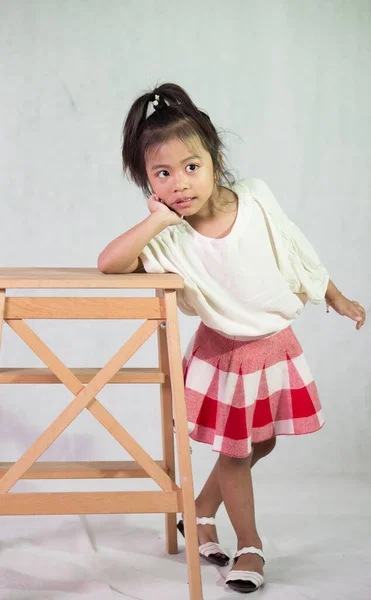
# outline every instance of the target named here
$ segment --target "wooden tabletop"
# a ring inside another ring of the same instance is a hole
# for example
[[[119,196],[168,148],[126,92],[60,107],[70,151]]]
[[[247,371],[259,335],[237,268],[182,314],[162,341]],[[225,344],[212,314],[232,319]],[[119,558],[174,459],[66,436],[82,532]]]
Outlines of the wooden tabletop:
[[[128,274],[104,274],[93,268],[0,268],[0,289],[23,288],[33,289],[38,288],[50,289],[59,288],[84,289],[123,289],[127,288],[136,289],[180,289],[184,287],[184,281],[182,277],[176,274],[169,273],[161,274],[134,273]]]

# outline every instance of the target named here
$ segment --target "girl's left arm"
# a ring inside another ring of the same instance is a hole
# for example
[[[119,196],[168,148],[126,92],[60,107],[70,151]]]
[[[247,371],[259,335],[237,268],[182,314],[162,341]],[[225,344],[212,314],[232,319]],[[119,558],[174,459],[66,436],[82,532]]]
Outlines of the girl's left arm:
[[[325,296],[327,307],[332,307],[339,315],[346,316],[357,322],[356,329],[359,330],[364,324],[366,317],[366,311],[358,302],[349,300],[342,294],[330,279]]]

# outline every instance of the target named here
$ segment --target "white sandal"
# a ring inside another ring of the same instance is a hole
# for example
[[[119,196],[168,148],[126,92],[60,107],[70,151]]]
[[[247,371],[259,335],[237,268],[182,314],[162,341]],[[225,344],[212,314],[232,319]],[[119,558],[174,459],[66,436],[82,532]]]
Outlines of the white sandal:
[[[243,593],[249,593],[255,591],[264,584],[264,577],[259,573],[253,571],[239,570],[230,570],[226,578],[226,584],[233,590]],[[263,566],[265,562],[263,551],[255,547],[245,547],[235,553],[233,564],[235,564],[241,555],[250,553],[259,555],[263,561]]]
[[[230,558],[221,547],[218,542],[206,542],[206,543],[199,545],[199,554],[209,562],[220,567],[228,565]],[[196,525],[207,525],[205,524],[215,525],[215,518],[203,517],[196,517]],[[184,529],[184,525],[183,520],[180,520],[177,525],[177,528],[185,538]]]

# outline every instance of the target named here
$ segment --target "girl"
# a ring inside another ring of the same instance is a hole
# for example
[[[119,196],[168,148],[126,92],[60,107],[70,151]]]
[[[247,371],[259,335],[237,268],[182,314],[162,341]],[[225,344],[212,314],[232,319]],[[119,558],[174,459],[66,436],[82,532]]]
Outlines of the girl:
[[[212,445],[219,457],[196,502],[200,553],[215,564],[226,565],[229,559],[218,544],[214,517],[223,500],[237,537],[237,552],[225,583],[243,593],[254,591],[263,584],[264,554],[255,522],[251,467],[274,449],[277,435],[304,434],[319,430],[324,422],[316,386],[291,324],[301,313],[306,302],[319,303],[323,300],[338,313],[354,320],[359,331],[365,320],[365,311],[358,303],[347,299],[333,284],[315,252],[299,229],[288,219],[265,183],[257,179],[234,182],[225,168],[222,143],[208,115],[197,108],[183,89],[175,84],[164,84],[134,101],[125,122],[122,154],[124,169],[148,197],[150,216],[111,242],[98,257],[98,269],[105,273],[129,273],[142,270],[151,273],[174,272],[184,277],[185,288],[178,295],[178,307],[186,314],[200,316],[201,322],[184,356],[185,393],[191,439]],[[177,529],[184,531],[181,520]]]

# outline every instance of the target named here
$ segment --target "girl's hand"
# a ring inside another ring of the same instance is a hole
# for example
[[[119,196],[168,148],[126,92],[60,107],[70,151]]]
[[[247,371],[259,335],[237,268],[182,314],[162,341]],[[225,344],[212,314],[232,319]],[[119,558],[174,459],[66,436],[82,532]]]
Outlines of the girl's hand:
[[[152,194],[148,200],[148,207],[151,213],[158,212],[162,213],[168,225],[175,225],[180,223],[183,217],[179,215],[173,210],[168,207],[156,194]]]
[[[346,316],[357,322],[356,329],[359,330],[363,325],[365,321],[366,317],[366,311],[358,302],[349,300],[345,296],[341,295],[331,306],[337,313],[343,316]]]

